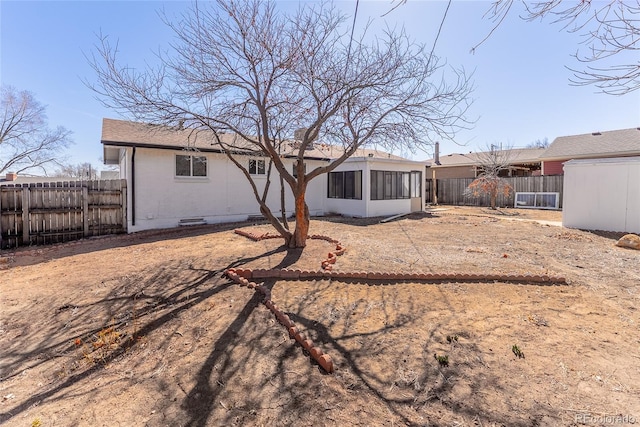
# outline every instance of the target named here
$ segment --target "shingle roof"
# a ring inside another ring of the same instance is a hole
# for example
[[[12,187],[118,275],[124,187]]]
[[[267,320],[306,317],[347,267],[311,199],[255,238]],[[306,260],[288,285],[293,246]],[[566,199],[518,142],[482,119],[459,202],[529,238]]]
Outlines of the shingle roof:
[[[201,151],[220,152],[219,148],[212,132],[204,130],[178,129],[165,126],[152,125],[143,123],[104,118],[103,121],[101,143],[105,146],[145,146],[154,148],[177,149],[196,149]],[[319,143],[315,143],[313,149],[306,149],[305,158],[328,159],[336,159],[343,153],[342,147]],[[404,158],[375,149],[359,148],[351,157],[366,157],[402,160]],[[248,153],[256,148],[235,134],[222,134],[223,142],[237,147],[239,151],[244,151]],[[283,155],[288,156],[298,155],[294,140],[285,144]]]
[[[466,154],[460,154],[456,153],[440,156],[440,165],[435,165],[433,158],[427,161],[433,168],[460,166],[471,166],[481,164],[485,161],[487,152],[473,152]],[[498,158],[507,159],[510,164],[523,164],[540,162],[540,155],[545,152],[545,149],[539,149],[518,149],[502,150],[498,152]]]
[[[597,132],[586,134],[557,137],[541,157],[545,160],[559,159],[588,158],[626,156],[631,156],[640,155],[640,128],[631,128],[631,129]]]

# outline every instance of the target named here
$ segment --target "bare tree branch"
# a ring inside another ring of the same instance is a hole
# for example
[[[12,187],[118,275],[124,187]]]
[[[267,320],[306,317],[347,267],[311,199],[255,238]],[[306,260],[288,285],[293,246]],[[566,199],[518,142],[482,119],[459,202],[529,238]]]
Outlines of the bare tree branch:
[[[253,183],[254,193],[263,213],[292,246],[305,246],[309,222],[305,193],[310,180],[335,168],[362,146],[378,146],[391,150],[401,147],[414,151],[430,145],[433,140],[451,139],[459,129],[471,126],[464,116],[469,106],[472,87],[464,70],[445,69],[437,57],[412,41],[404,32],[388,30],[371,41],[365,32],[351,37],[348,19],[329,3],[303,4],[296,13],[289,15],[278,12],[275,3],[259,0],[236,2],[220,1],[213,5],[195,4],[176,21],[164,16],[164,21],[176,34],[169,53],[158,54],[159,66],[141,72],[119,63],[117,44],[112,46],[107,37],[100,36],[96,53],[88,59],[97,76],[97,83],[90,85],[104,105],[140,121],[171,126],[181,124],[188,128],[207,128],[217,135],[233,134],[238,136],[234,144],[227,138],[219,138],[219,146],[252,183],[251,176],[236,157],[250,150],[267,157],[294,195],[296,207],[296,229],[289,233],[269,211]],[[302,174],[302,163],[306,153],[316,148],[318,140],[340,150],[340,155],[330,163]],[[296,178],[285,166],[282,153],[297,157],[299,168]],[[292,136],[297,129],[305,129],[294,150],[290,148]]]
[[[465,191],[468,195],[477,196],[485,194],[490,197],[490,209],[496,209],[496,204],[498,193],[509,195],[513,189],[501,176],[501,172],[509,169],[513,157],[513,153],[510,147],[505,149],[496,146],[492,144],[487,150],[477,153],[477,166],[479,173],[474,181],[469,185]]]
[[[62,152],[71,142],[69,137],[71,132],[62,127],[50,130],[47,125],[46,109],[27,91],[17,91],[14,87],[4,86],[0,90],[0,173],[11,171],[19,173],[35,169],[46,171],[46,166],[63,158]]]
[[[564,30],[581,34],[584,38],[583,43],[585,49],[578,49],[574,56],[580,64],[585,64],[583,68],[566,67],[575,74],[569,81],[575,85],[594,85],[606,94],[621,95],[640,89],[640,59],[636,53],[640,48],[640,0],[622,1],[618,0],[566,2],[559,0],[549,0],[532,2],[523,1],[527,13],[522,18],[529,21],[550,17],[551,23],[561,25]],[[495,24],[489,35],[472,48],[472,52],[485,42],[506,17],[515,0],[495,0],[486,14]],[[615,59],[617,63],[609,64]]]

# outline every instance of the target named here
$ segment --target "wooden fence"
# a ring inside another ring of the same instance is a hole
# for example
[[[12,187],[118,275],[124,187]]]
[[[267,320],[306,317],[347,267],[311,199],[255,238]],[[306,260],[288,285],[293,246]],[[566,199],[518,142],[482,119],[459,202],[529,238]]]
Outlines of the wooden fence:
[[[126,180],[101,180],[92,181],[50,182],[6,185],[0,186],[0,248],[4,249],[22,246],[64,242],[92,236],[120,233],[126,232]]]
[[[497,206],[503,207],[507,206],[514,207],[515,192],[559,192],[559,196],[560,208],[562,208],[563,186],[563,176],[531,176],[529,177],[511,177],[503,179],[515,190],[509,196],[499,195],[497,199]],[[490,201],[489,196],[481,196],[475,197],[467,191],[465,191],[474,179],[472,178],[454,178],[450,179],[438,179],[436,183],[438,202],[440,204],[460,205],[483,206],[490,206]],[[427,189],[426,198],[427,202],[433,202],[432,191],[433,193],[433,182],[428,178],[426,188]]]

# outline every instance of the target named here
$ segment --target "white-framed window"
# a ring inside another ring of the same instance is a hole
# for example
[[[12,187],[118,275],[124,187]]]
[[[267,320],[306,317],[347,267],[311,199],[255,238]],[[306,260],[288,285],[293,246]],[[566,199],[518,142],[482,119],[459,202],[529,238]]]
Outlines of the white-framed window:
[[[175,175],[178,177],[207,177],[207,160],[206,156],[188,155],[176,155],[175,160]]]
[[[292,174],[294,178],[297,178],[297,165],[298,161],[294,162],[292,171],[294,172]],[[303,173],[306,174],[306,163],[303,163]]]
[[[249,165],[248,170],[251,175],[265,175],[266,173],[266,163],[264,159],[249,159]]]

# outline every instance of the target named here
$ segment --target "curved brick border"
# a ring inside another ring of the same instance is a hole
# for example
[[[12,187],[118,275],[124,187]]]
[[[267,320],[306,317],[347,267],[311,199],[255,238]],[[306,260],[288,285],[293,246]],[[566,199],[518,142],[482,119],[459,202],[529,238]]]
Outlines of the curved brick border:
[[[326,259],[322,261],[321,266],[322,270],[331,271],[336,261],[336,257],[344,254],[346,250],[339,241],[324,235],[314,235],[308,235],[308,239],[323,240],[336,245],[335,250],[329,253]],[[254,233],[249,231],[245,231],[240,229],[235,229],[234,232],[239,235],[246,237],[254,241],[259,241],[267,239],[272,239],[283,238],[280,235],[267,232],[263,234]],[[264,278],[275,277],[279,277],[277,276],[264,276]]]
[[[303,349],[307,351],[310,355],[326,372],[331,373],[335,370],[332,359],[328,354],[324,354],[320,348],[314,345],[313,341],[300,333],[298,329],[288,315],[281,311],[271,299],[271,292],[266,286],[257,284],[240,275],[234,268],[226,269],[225,275],[230,279],[242,286],[246,286],[259,292],[263,295],[263,304],[273,313],[280,324],[287,328],[290,338],[295,339],[297,343],[301,345]],[[243,270],[245,273],[247,270]]]

